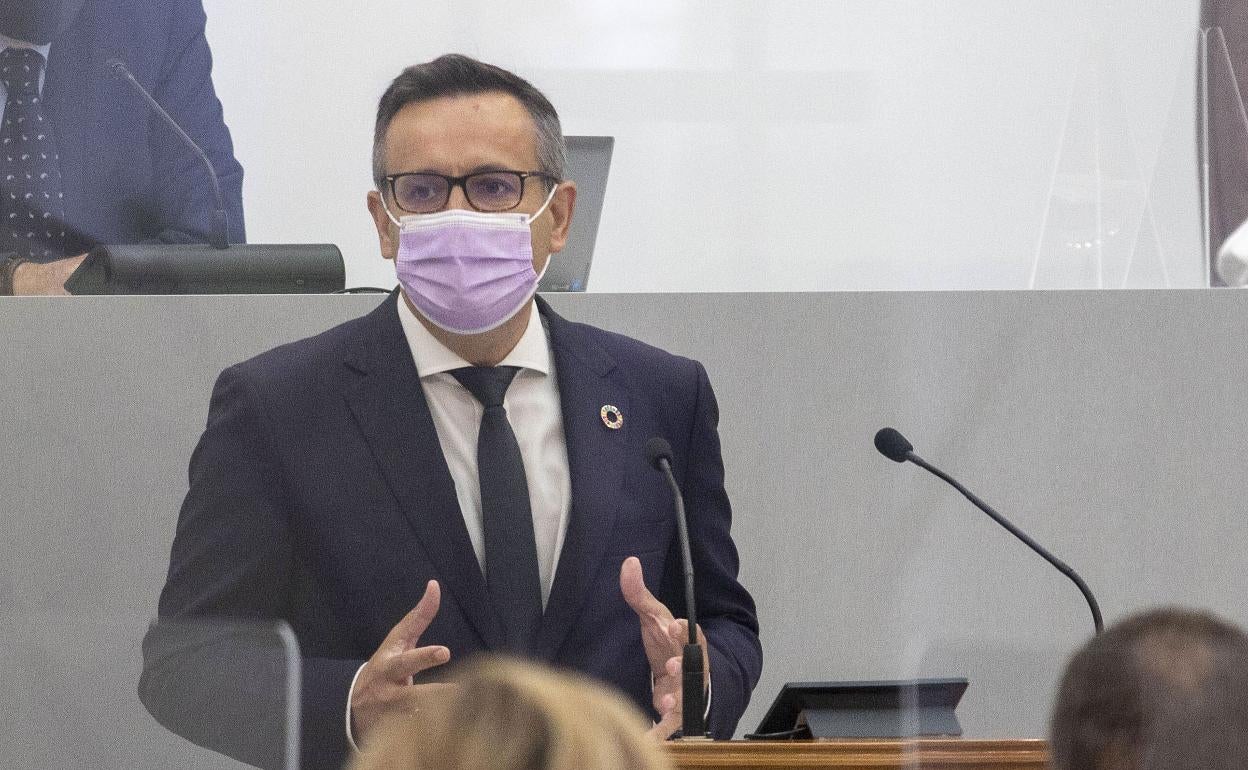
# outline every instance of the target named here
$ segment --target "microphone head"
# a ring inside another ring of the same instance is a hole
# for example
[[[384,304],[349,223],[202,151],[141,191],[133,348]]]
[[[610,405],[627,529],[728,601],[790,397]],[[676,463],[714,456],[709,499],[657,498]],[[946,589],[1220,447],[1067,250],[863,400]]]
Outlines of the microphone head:
[[[125,78],[129,73],[128,68],[124,62],[117,58],[110,58],[105,63],[106,68],[114,77]]]
[[[667,440],[659,436],[655,436],[648,441],[646,445],[646,454],[648,462],[656,469],[661,470],[660,461],[665,460],[670,464],[672,460],[672,448]]]
[[[875,435],[874,444],[878,451],[886,457],[898,463],[906,462],[909,454],[913,451],[913,445],[901,434],[896,430],[890,427],[881,428]]]

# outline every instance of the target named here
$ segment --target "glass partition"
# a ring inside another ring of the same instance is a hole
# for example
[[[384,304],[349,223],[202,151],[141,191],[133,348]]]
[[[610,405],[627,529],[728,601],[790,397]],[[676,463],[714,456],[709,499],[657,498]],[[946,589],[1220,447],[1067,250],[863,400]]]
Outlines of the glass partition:
[[[27,569],[24,581],[9,584],[3,611],[5,631],[0,670],[11,698],[6,729],[0,740],[0,755],[10,767],[98,768],[109,767],[265,768],[291,770],[299,767],[299,660],[296,640],[284,624],[261,624],[224,620],[153,624],[144,638],[143,621],[127,608],[131,598],[79,587],[72,614],[52,609],[34,593],[42,582],[46,587],[46,569]],[[69,554],[62,548],[54,557],[60,560]],[[9,552],[8,564],[22,562]]]
[[[300,767],[300,732],[301,660],[297,640],[287,623],[205,618],[181,621],[159,620],[151,624],[143,643],[143,670],[138,687],[139,697],[149,714],[168,730],[201,747],[256,767],[295,770]]]
[[[1227,244],[1247,217],[1234,196],[1248,175],[1248,113],[1228,27],[1198,33],[1195,4],[1155,3],[1127,14],[1120,3],[1054,2],[562,2],[465,0],[454,7],[386,0],[362,4],[204,1],[194,40],[168,50],[210,52],[211,93],[134,72],[177,117],[219,116],[231,139],[210,151],[242,207],[227,218],[253,242],[336,243],[347,257],[348,285],[396,285],[365,197],[373,185],[373,122],[379,95],[405,65],[462,50],[525,76],[553,100],[567,135],[586,142],[594,177],[589,292],[546,296],[556,312],[702,362],[718,402],[700,379],[688,400],[655,391],[647,366],[604,361],[604,343],[565,365],[593,364],[605,394],[573,415],[621,447],[589,454],[621,478],[569,494],[603,507],[658,484],[642,453],[659,417],[715,416],[742,582],[757,604],[765,667],[734,734],[754,732],[785,683],[968,679],[957,714],[964,739],[1042,739],[1062,665],[1091,636],[1091,619],[1074,586],[935,478],[877,455],[870,437],[888,424],[1085,575],[1111,621],[1153,603],[1194,604],[1248,617],[1237,567],[1248,544],[1239,523],[1248,484],[1236,465],[1248,427],[1242,337],[1248,294],[1202,288],[1248,281]],[[341,540],[290,535],[289,561],[341,547],[357,558],[292,577],[309,596],[338,592],[336,602],[301,616],[274,599],[255,622],[188,617],[153,622],[196,448],[214,397],[238,396],[227,367],[374,312],[381,297],[142,297],[0,300],[0,673],[15,716],[0,738],[0,764],[28,767],[291,767],[306,763],[310,658],[333,646],[335,675],[358,668],[413,599],[390,586],[427,577],[402,567],[369,582],[374,552],[424,533],[410,552],[444,556],[447,531],[420,518],[431,499],[453,510],[460,500],[441,463],[417,459],[402,440],[377,450],[371,434],[409,429],[421,416],[417,377],[372,392],[364,417],[355,404],[377,370],[407,359],[401,339],[375,360],[372,337],[330,364],[325,350],[298,358],[310,392],[332,380],[339,422],[257,386],[241,388],[263,405],[226,427],[261,431],[252,448],[321,445],[304,466],[212,457],[220,485],[258,467],[286,498],[274,521],[314,499],[352,522],[364,487],[394,506],[391,519]],[[194,231],[78,234],[153,244],[206,239],[215,215],[208,177],[107,64],[113,54],[63,38],[50,42],[47,94],[62,106],[105,96],[66,151],[66,199],[80,208],[108,198],[127,215],[190,215]],[[619,609],[617,558],[637,535],[651,564],[676,565],[667,505],[634,504],[632,525],[606,524],[602,559],[569,578],[610,598],[566,609],[568,625]],[[272,544],[250,532],[234,500],[218,506],[239,549]],[[902,689],[899,733],[923,734],[918,692]],[[53,63],[73,50],[91,51],[93,72],[64,81]],[[546,275],[560,289],[586,285],[571,260]],[[108,144],[115,134],[166,159],[139,162]],[[471,535],[455,528],[467,568],[437,571],[473,580]],[[609,659],[646,681],[645,663],[617,651]],[[568,646],[546,650],[548,662],[584,667]],[[289,430],[269,443],[269,415],[283,408]],[[445,606],[488,617],[451,587]],[[340,746],[338,706],[319,715]],[[348,471],[346,453],[390,470]],[[333,614],[365,605],[369,622]],[[97,21],[103,0],[85,0]]]

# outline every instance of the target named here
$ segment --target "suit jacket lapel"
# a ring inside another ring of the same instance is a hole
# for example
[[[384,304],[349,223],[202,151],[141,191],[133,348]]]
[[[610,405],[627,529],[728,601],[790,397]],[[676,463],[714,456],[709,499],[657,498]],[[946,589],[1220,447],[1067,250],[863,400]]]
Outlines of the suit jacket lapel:
[[[372,313],[370,334],[349,366],[363,375],[345,395],[353,414],[402,509],[437,570],[443,589],[443,602],[452,597],[488,647],[499,648],[502,644],[501,628],[488,600],[487,589],[458,504],[454,483],[441,450],[436,431],[396,309],[397,292]]]
[[[576,326],[559,317],[539,298],[539,310],[547,320],[560,396],[571,482],[571,509],[567,531],[534,652],[538,658],[552,660],[584,602],[599,569],[615,521],[624,475],[619,456],[626,450],[629,426],[627,419],[629,411],[627,389],[607,376],[615,365],[612,358],[583,339]],[[608,429],[599,415],[601,406],[614,404],[626,417],[621,429]]]

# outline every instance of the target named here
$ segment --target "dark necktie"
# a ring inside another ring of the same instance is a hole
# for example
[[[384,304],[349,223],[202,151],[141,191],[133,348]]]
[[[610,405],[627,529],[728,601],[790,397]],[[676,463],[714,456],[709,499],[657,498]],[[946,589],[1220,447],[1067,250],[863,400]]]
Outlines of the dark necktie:
[[[542,599],[530,501],[522,456],[503,404],[505,393],[518,371],[517,367],[470,367],[450,372],[485,407],[478,433],[477,459],[484,529],[485,573],[488,590],[503,627],[507,650],[518,653],[529,652],[542,617]]]
[[[39,81],[46,61],[39,51],[10,47],[0,53],[0,81],[8,91],[0,134],[0,194],[0,251],[14,251],[20,256],[37,261],[47,261],[64,256],[65,241],[63,188],[57,146],[53,128],[45,112],[39,92]]]

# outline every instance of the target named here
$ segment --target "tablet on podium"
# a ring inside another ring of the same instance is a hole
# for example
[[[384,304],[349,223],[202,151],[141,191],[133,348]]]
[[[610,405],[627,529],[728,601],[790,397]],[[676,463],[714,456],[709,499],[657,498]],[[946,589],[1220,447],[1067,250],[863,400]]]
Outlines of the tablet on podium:
[[[969,683],[965,678],[939,678],[898,681],[812,682],[794,682],[785,684],[755,732],[745,737],[760,739],[791,738],[898,738],[922,736],[959,736],[963,733],[954,712]]]

